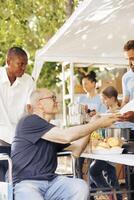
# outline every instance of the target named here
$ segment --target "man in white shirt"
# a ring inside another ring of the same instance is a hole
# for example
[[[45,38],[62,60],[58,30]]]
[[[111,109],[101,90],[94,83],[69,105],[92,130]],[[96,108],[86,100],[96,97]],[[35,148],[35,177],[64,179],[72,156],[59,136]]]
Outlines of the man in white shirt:
[[[122,104],[121,106],[123,107],[126,104],[133,99],[134,99],[134,40],[130,40],[126,42],[124,46],[124,50],[125,56],[128,60],[130,69],[123,75],[122,80],[123,97]],[[130,139],[134,139],[134,126],[130,132]],[[126,117],[125,115],[124,117]]]
[[[126,104],[133,99],[134,99],[134,40],[128,40],[124,46],[124,49],[125,55],[129,62],[130,70],[124,74],[122,78],[122,82],[123,96],[122,107]],[[127,120],[131,120],[133,123],[134,121],[132,118],[134,117],[133,112],[127,112],[129,113],[125,113],[122,117],[124,121]],[[131,188],[132,191],[134,188],[134,181],[133,183],[134,177],[134,173],[131,172],[134,170],[130,169],[131,173],[130,178],[129,176]],[[134,126],[130,131],[129,139],[134,141]],[[131,199],[134,199],[134,193],[131,194]]]
[[[5,67],[1,67],[0,70],[0,153],[10,153],[10,145],[14,136],[16,125],[21,117],[25,114],[26,105],[28,104],[29,97],[32,91],[34,90],[35,86],[34,82],[31,76],[25,73],[26,67],[28,62],[28,58],[26,52],[22,49],[18,47],[12,47],[14,48],[10,48],[7,54],[7,64]],[[7,169],[3,160],[0,163],[0,181],[4,181],[4,175]]]
[[[123,96],[122,107],[127,103],[134,98],[134,40],[130,40],[124,45],[124,49],[125,55],[129,62],[130,70],[124,74],[122,78],[122,82]]]

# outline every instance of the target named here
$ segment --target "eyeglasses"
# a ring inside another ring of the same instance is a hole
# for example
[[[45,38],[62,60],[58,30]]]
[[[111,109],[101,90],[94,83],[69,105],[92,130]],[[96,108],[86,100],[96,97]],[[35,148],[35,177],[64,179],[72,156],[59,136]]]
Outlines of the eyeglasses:
[[[57,97],[54,95],[51,96],[38,99],[40,100],[47,99],[52,99],[54,103],[55,101],[56,103]]]

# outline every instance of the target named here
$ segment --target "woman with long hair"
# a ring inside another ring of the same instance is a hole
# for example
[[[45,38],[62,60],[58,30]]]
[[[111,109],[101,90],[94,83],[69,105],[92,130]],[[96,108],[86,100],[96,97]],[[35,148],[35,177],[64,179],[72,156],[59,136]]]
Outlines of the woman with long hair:
[[[118,99],[118,92],[113,86],[109,86],[103,90],[102,93],[102,97],[103,101],[107,108],[108,109],[107,112],[112,112],[110,113],[117,112],[121,105]]]

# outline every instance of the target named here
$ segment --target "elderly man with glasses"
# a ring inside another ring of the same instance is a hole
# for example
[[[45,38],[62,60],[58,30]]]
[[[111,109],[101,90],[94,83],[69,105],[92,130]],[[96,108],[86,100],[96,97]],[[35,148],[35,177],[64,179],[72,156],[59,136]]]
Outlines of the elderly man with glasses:
[[[117,116],[107,117],[100,118],[95,121],[91,124],[87,124],[69,128],[63,129],[57,127],[53,125],[49,122],[58,111],[58,104],[55,95],[50,91],[46,89],[38,89],[32,93],[31,98],[31,105],[30,114],[22,118],[19,122],[17,127],[16,132],[12,145],[11,155],[13,163],[13,172],[14,190],[15,200],[51,200],[88,200],[88,188],[86,182],[83,180],[75,178],[71,178],[63,176],[58,176],[55,172],[57,165],[57,153],[63,149],[71,150],[74,156],[79,156],[89,141],[90,133],[99,128],[109,126],[117,120]]]

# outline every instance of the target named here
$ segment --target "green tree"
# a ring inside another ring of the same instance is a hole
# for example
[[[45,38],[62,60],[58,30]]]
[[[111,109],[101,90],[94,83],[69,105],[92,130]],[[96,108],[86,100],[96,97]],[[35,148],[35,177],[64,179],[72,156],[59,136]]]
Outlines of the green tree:
[[[29,52],[29,58],[30,64],[28,68],[28,72],[31,72],[33,65],[34,61],[35,51],[45,45],[45,44],[63,24],[74,9],[76,5],[78,0],[0,0],[0,66],[4,65],[5,61],[5,56],[8,49],[13,46],[21,46]],[[50,67],[50,63],[46,65],[41,74],[39,82],[39,86],[46,86],[51,87],[54,83],[54,78],[56,83],[57,80],[57,74],[59,70],[57,72],[57,66],[54,62]],[[51,76],[48,80],[48,74],[51,74]],[[53,68],[53,74],[51,70],[52,70]],[[44,73],[49,73],[45,75]]]

